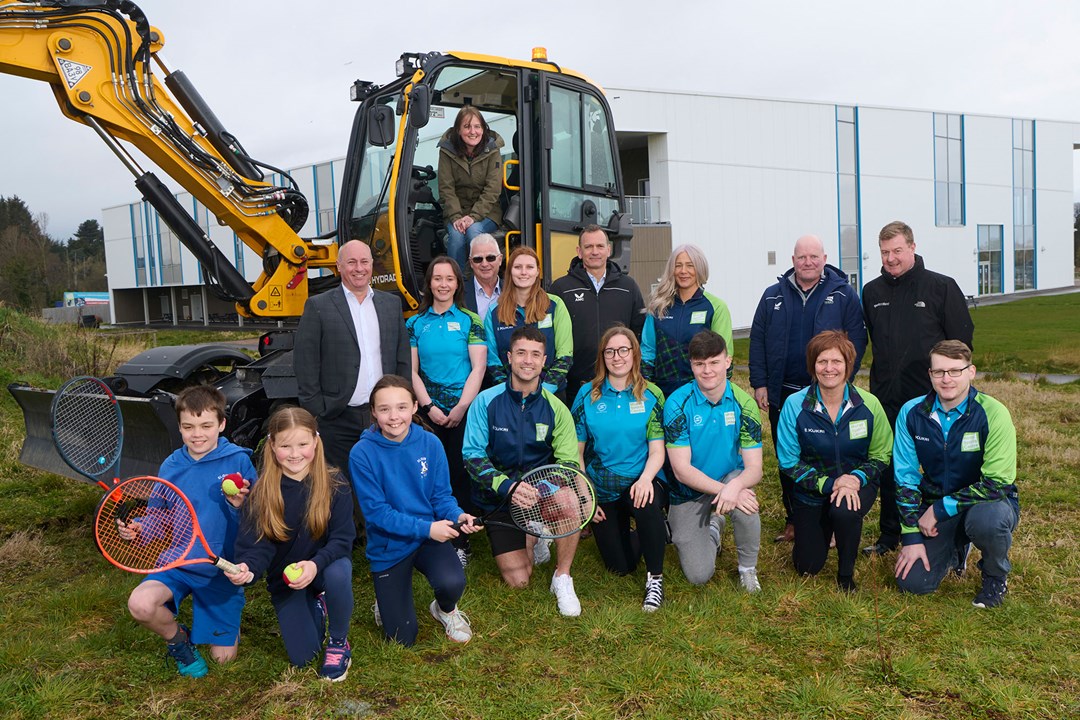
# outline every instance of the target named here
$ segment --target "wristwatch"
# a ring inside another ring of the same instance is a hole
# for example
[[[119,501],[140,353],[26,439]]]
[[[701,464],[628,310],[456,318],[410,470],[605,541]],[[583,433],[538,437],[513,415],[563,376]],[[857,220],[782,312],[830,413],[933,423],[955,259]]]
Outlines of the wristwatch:
[[[434,405],[434,402],[430,402],[425,405],[419,407],[419,412],[426,415]]]

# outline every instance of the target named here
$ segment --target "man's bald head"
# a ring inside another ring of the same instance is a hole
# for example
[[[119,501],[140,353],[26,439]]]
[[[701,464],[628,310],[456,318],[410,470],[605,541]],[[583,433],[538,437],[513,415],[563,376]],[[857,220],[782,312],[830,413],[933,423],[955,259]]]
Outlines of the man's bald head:
[[[797,240],[794,249],[792,259],[796,280],[803,290],[808,290],[820,280],[827,260],[822,241],[816,235],[804,235]]]

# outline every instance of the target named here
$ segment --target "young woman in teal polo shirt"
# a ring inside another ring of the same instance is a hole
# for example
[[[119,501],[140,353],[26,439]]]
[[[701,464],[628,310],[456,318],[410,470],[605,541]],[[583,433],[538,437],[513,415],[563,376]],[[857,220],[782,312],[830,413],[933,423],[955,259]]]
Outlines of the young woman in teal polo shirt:
[[[639,344],[632,331],[620,325],[611,328],[601,337],[594,379],[580,388],[572,407],[577,433],[582,466],[596,488],[598,505],[592,531],[603,561],[612,572],[622,575],[633,573],[643,555],[647,569],[644,611],[654,612],[663,602],[663,568],[667,529],[662,508],[667,498],[661,469],[664,462],[663,395],[656,386],[645,381],[640,371],[641,353]],[[635,520],[637,531],[630,531],[631,517]]]

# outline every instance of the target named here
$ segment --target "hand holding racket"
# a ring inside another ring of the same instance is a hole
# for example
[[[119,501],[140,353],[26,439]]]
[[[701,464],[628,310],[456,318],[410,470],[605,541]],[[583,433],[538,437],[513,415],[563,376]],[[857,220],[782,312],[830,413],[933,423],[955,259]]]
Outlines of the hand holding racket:
[[[554,539],[568,536],[580,531],[590,522],[596,510],[595,492],[588,478],[578,468],[553,464],[539,467],[527,472],[512,486],[500,505],[482,517],[473,520],[474,526],[497,525],[516,528],[539,538]],[[490,519],[499,512],[508,512],[513,524]]]
[[[123,439],[122,415],[116,397],[104,382],[95,377],[81,376],[73,378],[62,385],[54,397],[51,409],[51,423],[54,441],[60,456],[72,469],[108,490],[118,482]]]
[[[210,563],[230,574],[240,572],[238,567],[214,554],[200,527],[191,502],[177,486],[161,478],[145,476],[130,479],[120,483],[102,499],[95,515],[95,539],[100,551],[109,562],[127,571],[148,574],[184,566]]]

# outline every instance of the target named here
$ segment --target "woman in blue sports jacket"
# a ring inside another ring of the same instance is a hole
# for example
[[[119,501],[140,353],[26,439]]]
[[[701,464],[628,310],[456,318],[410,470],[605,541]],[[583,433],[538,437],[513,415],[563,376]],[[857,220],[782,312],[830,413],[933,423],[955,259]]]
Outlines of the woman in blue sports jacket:
[[[538,257],[532,248],[518,247],[512,252],[507,260],[502,292],[496,304],[492,304],[484,321],[488,352],[488,366],[496,385],[506,381],[508,374],[508,355],[511,337],[516,329],[525,326],[536,327],[545,338],[546,360],[540,379],[544,388],[565,402],[566,377],[573,360],[573,333],[570,315],[561,299],[543,290]]]
[[[878,398],[848,382],[856,355],[855,347],[843,331],[829,330],[818,334],[807,344],[807,368],[812,381],[810,386],[790,396],[783,406],[777,428],[778,463],[794,482],[792,516],[795,532],[792,556],[795,569],[799,574],[815,575],[823,568],[831,537],[835,534],[838,559],[837,584],[841,590],[852,592],[856,587],[853,576],[864,517],[874,502],[881,473],[889,466],[894,435]]]
[[[642,369],[646,378],[656,383],[666,397],[693,378],[687,353],[689,342],[698,332],[708,329],[720,334],[725,341],[729,356],[733,356],[732,324],[729,309],[723,300],[703,290],[709,276],[708,263],[702,250],[691,243],[675,247],[671,254],[656,290],[647,307],[647,313],[642,333]]]
[[[625,326],[617,325],[606,331],[600,340],[594,378],[580,388],[572,406],[582,467],[596,488],[598,506],[593,527],[593,535],[605,566],[621,576],[633,572],[644,555],[647,572],[643,611],[653,613],[663,603],[663,569],[667,535],[663,507],[666,501],[662,470],[665,457],[663,422],[663,395],[657,387],[645,380],[640,371],[640,347],[633,332]],[[636,521],[636,532],[631,531],[631,518]]]

